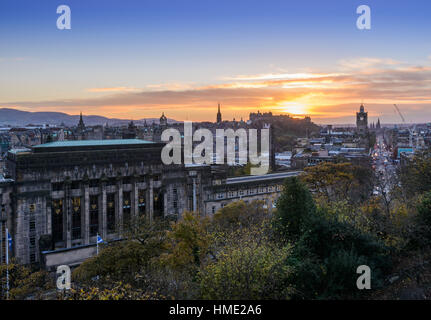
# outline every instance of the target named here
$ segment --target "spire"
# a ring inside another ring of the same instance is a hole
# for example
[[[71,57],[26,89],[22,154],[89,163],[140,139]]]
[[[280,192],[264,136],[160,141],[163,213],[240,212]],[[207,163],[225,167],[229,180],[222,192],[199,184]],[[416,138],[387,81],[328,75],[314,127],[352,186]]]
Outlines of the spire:
[[[163,126],[167,126],[167,119],[165,115],[164,116],[164,112],[162,112],[162,116],[160,118],[160,125]]]
[[[80,119],[78,125],[78,129],[83,130],[85,129],[85,125],[83,119],[82,112],[80,112]]]
[[[220,103],[218,103],[218,107],[217,118],[217,123],[221,123],[222,121],[222,117],[220,109]]]

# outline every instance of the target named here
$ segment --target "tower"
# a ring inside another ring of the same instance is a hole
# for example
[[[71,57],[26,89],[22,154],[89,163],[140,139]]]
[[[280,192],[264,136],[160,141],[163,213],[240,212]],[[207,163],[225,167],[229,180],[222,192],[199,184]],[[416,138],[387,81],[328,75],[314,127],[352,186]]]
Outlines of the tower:
[[[160,118],[160,126],[167,126],[167,119],[165,115],[164,114],[163,112],[162,115]]]
[[[356,120],[357,130],[359,134],[365,134],[368,130],[368,113],[364,111],[364,106],[365,105],[361,104],[359,113],[358,111],[356,115]]]
[[[122,139],[135,139],[137,135],[137,128],[134,124],[133,119],[129,124],[127,129],[123,131]]]
[[[80,131],[84,131],[85,129],[85,125],[83,120],[82,111],[80,114],[80,119],[78,124],[78,128]]]
[[[221,123],[222,121],[222,116],[220,110],[220,104],[218,104],[217,120],[217,123]]]
[[[381,129],[381,125],[379,117],[378,120],[376,127],[377,130]]]

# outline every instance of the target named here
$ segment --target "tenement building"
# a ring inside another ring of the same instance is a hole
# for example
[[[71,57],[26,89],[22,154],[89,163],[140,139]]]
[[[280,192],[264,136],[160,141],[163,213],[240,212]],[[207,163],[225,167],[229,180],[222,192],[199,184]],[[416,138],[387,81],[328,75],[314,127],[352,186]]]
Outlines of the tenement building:
[[[107,242],[120,240],[132,218],[143,216],[151,220],[172,215],[178,217],[186,210],[195,211],[205,214],[211,214],[228,203],[240,199],[247,201],[256,200],[266,200],[268,207],[272,206],[280,191],[283,180],[294,173],[271,174],[253,177],[226,178],[226,170],[223,166],[201,165],[164,165],[161,160],[161,150],[165,144],[136,139],[119,139],[115,140],[91,140],[59,141],[34,146],[30,149],[12,150],[8,152],[6,163],[8,179],[0,179],[0,202],[2,210],[0,218],[2,245],[0,253],[4,253],[4,230],[7,224],[13,239],[12,255],[22,264],[39,263],[49,270],[61,264],[76,265],[96,253],[96,239],[98,234]]]

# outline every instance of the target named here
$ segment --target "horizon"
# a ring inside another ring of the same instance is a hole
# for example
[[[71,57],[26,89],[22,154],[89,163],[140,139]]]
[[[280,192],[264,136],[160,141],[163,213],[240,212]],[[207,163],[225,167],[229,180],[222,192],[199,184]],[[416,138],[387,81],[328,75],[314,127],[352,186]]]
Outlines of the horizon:
[[[402,0],[390,2],[377,0],[370,4],[372,19],[371,30],[358,30],[356,26],[358,1],[351,0],[329,4],[314,0],[297,3],[282,1],[230,1],[173,3],[168,1],[152,2],[132,0],[118,2],[97,0],[90,2],[71,0],[66,3],[71,9],[71,30],[60,30],[56,28],[58,2],[51,0],[36,4],[29,0],[3,1],[0,5],[0,35],[3,44],[0,56],[0,108],[10,108],[25,111],[56,111],[72,114],[97,114],[112,118],[158,118],[162,112],[179,121],[214,121],[217,105],[221,103],[223,119],[239,119],[257,111],[311,117],[315,123],[324,124],[354,123],[356,113],[362,101],[369,114],[369,122],[395,123],[401,121],[392,104],[399,106],[408,123],[431,121],[431,47],[427,30],[431,27],[427,14],[431,9],[431,3],[424,0],[415,0],[415,6],[406,6]]]
[[[108,117],[104,115],[98,114],[86,114],[82,113],[82,117],[102,117],[106,118],[110,120],[129,121],[142,121],[151,119],[153,120],[161,118],[159,117],[146,117],[137,119],[133,118],[120,118]],[[63,114],[74,117],[79,117],[81,113],[77,114],[71,114],[66,112],[41,110],[39,111],[29,111],[11,108],[0,108],[0,111],[5,109],[7,110],[11,110],[27,112],[36,113],[56,113]],[[426,124],[431,122],[426,121],[418,122],[386,122],[380,121],[381,125],[392,126],[390,125],[408,126],[413,125]],[[317,125],[322,126],[333,125],[338,128],[356,126],[356,122],[346,123],[321,123],[314,121],[311,116],[311,121]],[[215,121],[207,120],[198,121],[186,120],[179,120],[171,117],[167,117],[168,121],[173,121],[177,122],[190,121],[197,123],[202,122],[211,122],[215,123]],[[292,118],[302,120],[308,115],[302,116],[294,116],[293,114]],[[224,119],[223,121],[231,122],[234,119]],[[42,124],[34,124],[30,123],[26,125],[44,125]],[[283,115],[281,114],[273,113],[274,116]],[[248,117],[247,119],[242,119],[247,122],[249,119]],[[375,122],[372,121],[368,124],[370,125]],[[241,120],[235,119],[236,122]],[[93,126],[92,124],[88,126]]]

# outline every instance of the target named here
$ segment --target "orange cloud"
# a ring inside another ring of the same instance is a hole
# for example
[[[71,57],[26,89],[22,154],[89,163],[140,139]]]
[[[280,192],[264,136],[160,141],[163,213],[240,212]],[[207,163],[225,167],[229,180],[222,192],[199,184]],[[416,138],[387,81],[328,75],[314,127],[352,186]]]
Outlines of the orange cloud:
[[[106,93],[106,95],[91,98],[38,101],[24,101],[0,103],[0,106],[23,108],[35,110],[59,110],[74,113],[84,110],[87,114],[91,113],[120,118],[139,118],[159,116],[163,112],[173,119],[198,121],[203,120],[214,121],[217,103],[221,101],[224,118],[248,118],[248,113],[257,110],[270,110],[295,114],[308,114],[316,121],[352,121],[360,100],[365,100],[369,107],[370,115],[382,115],[396,122],[396,116],[390,106],[394,103],[411,107],[404,110],[406,117],[413,119],[418,116],[417,109],[424,113],[418,119],[431,118],[431,66],[422,66],[410,65],[391,59],[365,58],[341,60],[338,71],[327,73],[318,72],[296,73],[273,73],[253,75],[242,75],[225,78],[222,83],[203,86],[193,84],[169,83],[149,85],[144,89],[124,87],[91,88],[90,92]]]

